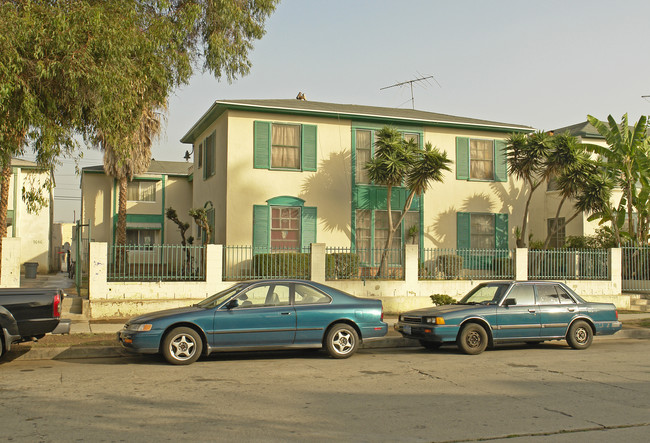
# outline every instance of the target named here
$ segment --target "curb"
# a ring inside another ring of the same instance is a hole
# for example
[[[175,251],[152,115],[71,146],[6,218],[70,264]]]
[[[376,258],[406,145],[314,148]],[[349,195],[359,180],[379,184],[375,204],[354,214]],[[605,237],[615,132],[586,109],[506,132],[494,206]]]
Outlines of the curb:
[[[4,358],[5,361],[48,360],[57,360],[103,358],[113,358],[120,357],[137,356],[138,354],[130,353],[118,346],[99,346],[91,347],[78,346],[74,347],[29,348],[21,349],[17,347],[8,352]],[[361,349],[380,349],[393,348],[416,347],[420,346],[417,340],[394,336],[388,336],[380,339],[370,340],[361,345]],[[650,339],[650,329],[636,328],[622,330],[611,336],[597,336],[593,338],[596,340],[646,339]]]

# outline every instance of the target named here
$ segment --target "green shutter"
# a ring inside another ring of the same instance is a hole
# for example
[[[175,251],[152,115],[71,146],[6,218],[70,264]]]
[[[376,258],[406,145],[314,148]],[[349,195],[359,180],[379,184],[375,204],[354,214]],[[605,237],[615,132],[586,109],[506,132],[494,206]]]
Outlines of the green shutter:
[[[495,249],[508,249],[508,214],[495,214]]]
[[[470,249],[470,221],[471,215],[469,213],[457,212],[457,249]]]
[[[254,205],[253,224],[253,243],[254,253],[258,253],[267,252],[269,247],[269,237],[270,233],[269,224],[269,214],[270,208],[266,205]]]
[[[202,173],[204,181],[207,177],[207,152],[209,148],[208,147],[208,138],[205,138],[203,142],[203,148],[202,157],[203,155],[202,163],[203,169]]]
[[[263,169],[270,169],[271,123],[267,122],[255,121],[254,124],[254,168]]]
[[[307,171],[317,171],[317,127],[314,125],[302,125],[302,170]]]
[[[461,137],[456,137],[456,164],[457,180],[469,180],[469,138]]]
[[[317,219],[317,207],[302,207],[302,219],[301,246],[304,248],[308,247],[311,243],[316,243]]]
[[[495,140],[495,151],[494,155],[495,161],[495,181],[503,182],[507,182],[507,167],[506,146],[506,142],[503,140]]]

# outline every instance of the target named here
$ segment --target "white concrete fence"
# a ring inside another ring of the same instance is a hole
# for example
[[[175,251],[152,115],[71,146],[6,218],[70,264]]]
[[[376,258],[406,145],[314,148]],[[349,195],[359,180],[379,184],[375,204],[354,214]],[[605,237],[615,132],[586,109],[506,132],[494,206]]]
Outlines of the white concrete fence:
[[[154,282],[107,282],[108,258],[108,243],[90,243],[89,282],[89,298],[90,314],[92,318],[123,318],[157,310],[190,305],[232,285],[232,281],[223,281],[223,247],[219,245],[208,245],[206,252],[206,281]],[[417,245],[406,245],[404,280],[326,280],[326,244],[313,244],[311,250],[311,280],[323,283],[359,297],[382,299],[385,313],[393,313],[432,305],[430,294],[446,294],[458,299],[483,280],[418,280],[418,259],[419,251]],[[561,280],[585,299],[591,301],[613,302],[620,309],[630,308],[630,296],[621,295],[621,249],[611,249],[610,280]],[[528,249],[517,249],[515,255],[515,279],[528,280]]]

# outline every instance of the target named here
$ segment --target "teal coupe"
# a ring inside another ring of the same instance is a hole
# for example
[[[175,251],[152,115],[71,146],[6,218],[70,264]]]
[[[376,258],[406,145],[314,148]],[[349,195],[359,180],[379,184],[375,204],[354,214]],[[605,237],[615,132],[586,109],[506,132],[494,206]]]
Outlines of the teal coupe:
[[[394,328],[405,337],[419,340],[422,346],[429,349],[436,349],[444,344],[456,344],[466,354],[478,354],[497,343],[520,342],[535,344],[550,340],[565,340],[573,349],[586,349],[591,345],[594,335],[612,335],[621,329],[615,304],[586,302],[563,283],[539,281],[501,281],[480,284],[474,288],[456,304],[414,310],[400,314]]]
[[[123,347],[131,351],[142,353],[161,353],[171,364],[191,364],[203,355],[218,351],[324,348],[332,358],[347,358],[354,354],[362,341],[383,337],[387,332],[388,326],[383,320],[383,310],[381,301],[356,297],[325,285],[303,280],[264,280],[238,283],[192,306],[156,312],[130,319],[118,334],[118,338]]]

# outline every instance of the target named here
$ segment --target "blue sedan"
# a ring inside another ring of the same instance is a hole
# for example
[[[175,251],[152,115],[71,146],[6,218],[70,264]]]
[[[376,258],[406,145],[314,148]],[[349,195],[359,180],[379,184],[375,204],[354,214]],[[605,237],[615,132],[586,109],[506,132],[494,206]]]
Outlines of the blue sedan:
[[[362,341],[382,337],[387,333],[387,325],[383,320],[383,308],[380,300],[358,298],[322,284],[301,280],[267,280],[239,283],[192,306],[156,312],[130,319],[118,334],[119,341],[126,349],[141,353],[161,353],[171,364],[190,364],[201,356],[217,351],[265,350],[274,349],[325,348],[332,358],[347,358],[354,354]]]
[[[478,354],[497,343],[520,342],[535,344],[550,340],[565,340],[573,349],[586,349],[591,345],[594,335],[612,335],[622,328],[614,304],[586,302],[563,283],[535,281],[483,283],[474,288],[456,304],[422,309],[401,313],[395,327],[404,337],[418,339],[424,348],[435,349],[446,343],[456,344],[466,354]]]

